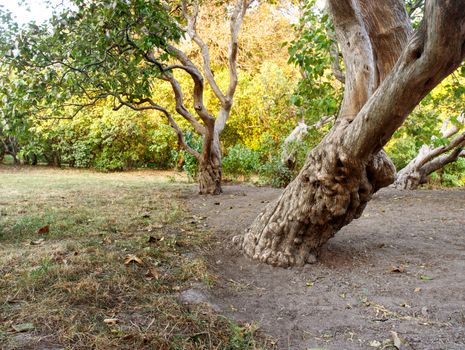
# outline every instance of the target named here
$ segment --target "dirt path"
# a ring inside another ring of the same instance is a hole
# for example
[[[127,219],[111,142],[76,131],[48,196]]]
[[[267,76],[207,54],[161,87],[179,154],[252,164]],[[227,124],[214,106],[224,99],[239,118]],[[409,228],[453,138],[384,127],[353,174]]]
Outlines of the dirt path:
[[[207,224],[214,233],[215,247],[208,255],[214,272],[220,277],[216,287],[208,291],[208,300],[228,316],[240,321],[255,322],[268,334],[276,338],[279,349],[305,349],[310,348],[339,349],[395,349],[393,342],[401,349],[436,349],[465,350],[465,190],[423,190],[412,192],[402,192],[390,189],[381,191],[368,206],[363,216],[344,229],[326,245],[317,264],[292,269],[273,268],[250,261],[237,252],[230,243],[233,235],[243,231],[264,206],[279,195],[279,190],[246,186],[226,186],[223,196],[211,197],[196,196],[189,202],[195,214],[207,217]],[[392,332],[402,339],[401,345]]]

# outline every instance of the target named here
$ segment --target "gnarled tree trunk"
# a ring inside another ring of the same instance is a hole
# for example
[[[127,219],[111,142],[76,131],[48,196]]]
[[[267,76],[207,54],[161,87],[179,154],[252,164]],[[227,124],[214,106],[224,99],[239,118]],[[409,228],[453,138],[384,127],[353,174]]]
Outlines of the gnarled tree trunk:
[[[204,147],[198,161],[199,161],[199,175],[198,173],[199,191],[200,194],[210,194],[217,195],[222,193],[221,183],[222,179],[221,152],[218,134],[216,132],[210,149],[206,148],[204,143]]]
[[[245,235],[234,238],[247,255],[254,259],[273,265],[285,267],[313,261],[320,247],[342,227],[360,215],[373,193],[393,182],[395,173],[393,165],[381,149],[413,109],[426,94],[461,63],[465,54],[465,0],[432,0],[427,3],[424,23],[408,42],[411,31],[405,7],[402,0],[373,1],[365,0],[329,0],[338,41],[341,46],[346,67],[346,81],[344,99],[338,121],[330,132],[309,155],[303,168],[297,177],[274,203],[270,204],[256,219]]]

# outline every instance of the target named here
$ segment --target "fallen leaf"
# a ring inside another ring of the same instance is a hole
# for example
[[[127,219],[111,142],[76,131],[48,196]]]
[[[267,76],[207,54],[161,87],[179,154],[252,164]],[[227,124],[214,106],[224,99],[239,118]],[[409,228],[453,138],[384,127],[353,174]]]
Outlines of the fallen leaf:
[[[41,239],[31,241],[30,244],[33,245],[39,245],[43,244],[45,240],[43,238],[39,238]]]
[[[125,260],[124,263],[126,265],[128,265],[132,263],[135,263],[139,265],[144,265],[143,260],[135,255],[129,254],[131,255],[127,255]]]
[[[420,279],[423,280],[433,280],[433,277],[432,277],[428,275],[420,275]]]
[[[39,234],[45,234],[49,233],[50,229],[50,227],[51,226],[47,225],[41,228],[36,232]]]
[[[35,327],[33,323],[22,323],[20,324],[12,325],[13,330],[17,332],[24,332],[31,331],[35,329]]]
[[[148,240],[148,243],[154,243],[161,242],[165,239],[163,235],[163,237],[160,237],[150,236]]]
[[[398,332],[392,331],[391,330],[391,334],[393,339],[394,346],[398,349],[401,349],[402,345],[402,342],[397,333]]]
[[[428,317],[428,308],[426,307],[422,307],[421,312],[424,317]]]
[[[103,320],[104,323],[108,325],[115,325],[120,321],[116,318],[107,318]]]
[[[390,270],[391,273],[404,273],[406,270],[404,266],[402,265],[398,265],[400,266],[392,266]]]
[[[157,281],[161,276],[161,272],[160,274],[159,270],[154,267],[150,267],[145,274],[145,277],[150,280],[152,279],[156,279]]]
[[[382,343],[376,340],[373,340],[369,342],[369,346],[372,347],[378,348],[381,347],[382,344],[380,344]]]
[[[414,292],[417,293],[421,292],[422,289],[418,287],[414,289]]]

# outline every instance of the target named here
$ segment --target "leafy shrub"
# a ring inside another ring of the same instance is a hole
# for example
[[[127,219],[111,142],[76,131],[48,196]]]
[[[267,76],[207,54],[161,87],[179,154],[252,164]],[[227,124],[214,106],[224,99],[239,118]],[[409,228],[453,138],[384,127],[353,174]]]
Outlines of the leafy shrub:
[[[435,178],[439,180],[443,186],[450,187],[465,186],[465,159],[459,158],[456,162],[446,165],[442,170],[435,173],[430,177]]]
[[[413,138],[399,138],[391,141],[386,149],[388,155],[391,159],[396,167],[397,171],[403,168],[418,154],[417,144]]]
[[[258,152],[252,150],[239,144],[238,144],[229,148],[227,154],[223,159],[222,167],[225,174],[235,177],[241,176],[248,177],[253,173],[257,171],[259,166],[259,156]]]
[[[264,184],[269,185],[273,187],[284,187],[291,182],[294,177],[294,172],[284,165],[281,161],[280,156],[274,156],[271,160],[263,164],[259,168],[260,183]]]
[[[196,181],[198,174],[198,160],[193,156],[189,153],[184,150],[180,151],[180,155],[183,159],[183,164],[182,168],[186,173],[190,180]],[[185,141],[190,147],[199,152],[201,152],[202,146],[202,141],[201,137],[191,132],[186,132],[185,137]]]

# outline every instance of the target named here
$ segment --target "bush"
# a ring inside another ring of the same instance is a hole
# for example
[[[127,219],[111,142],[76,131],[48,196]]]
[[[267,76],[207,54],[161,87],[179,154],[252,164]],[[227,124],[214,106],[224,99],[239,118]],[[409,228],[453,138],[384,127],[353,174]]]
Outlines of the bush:
[[[259,167],[259,171],[260,181],[262,184],[269,185],[273,187],[284,187],[290,183],[295,176],[294,172],[284,165],[281,161],[280,156],[274,156],[271,160],[263,164]]]
[[[255,151],[249,149],[239,144],[229,148],[227,154],[223,160],[222,166],[224,173],[233,177],[243,176],[247,178],[258,170],[259,166],[259,154]]]
[[[418,154],[418,150],[414,138],[399,138],[391,142],[386,149],[388,155],[391,159],[396,167],[398,171],[403,168]]]
[[[193,181],[196,181],[198,174],[198,160],[188,152],[184,150],[179,152],[179,156],[183,159],[183,164],[182,168],[186,173],[189,179]],[[185,141],[190,147],[199,152],[201,152],[203,142],[201,137],[191,132],[186,132],[185,137]]]

